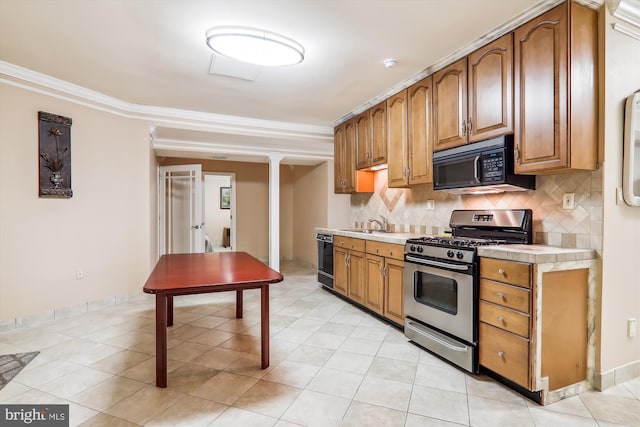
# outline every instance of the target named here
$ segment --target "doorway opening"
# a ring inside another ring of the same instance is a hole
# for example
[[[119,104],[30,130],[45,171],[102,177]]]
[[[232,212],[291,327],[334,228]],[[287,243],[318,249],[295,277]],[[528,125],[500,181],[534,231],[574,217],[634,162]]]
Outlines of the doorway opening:
[[[235,173],[228,173],[207,172],[203,173],[204,207],[205,239],[205,251],[213,252],[232,251],[236,246],[235,217],[236,198],[235,189]]]

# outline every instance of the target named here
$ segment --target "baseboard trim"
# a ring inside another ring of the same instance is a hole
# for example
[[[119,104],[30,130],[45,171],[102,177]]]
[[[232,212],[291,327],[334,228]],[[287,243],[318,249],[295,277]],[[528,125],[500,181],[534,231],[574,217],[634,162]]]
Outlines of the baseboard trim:
[[[44,311],[26,316],[20,316],[16,317],[12,320],[0,321],[0,333],[19,328],[26,328],[40,326],[51,321],[73,317],[78,315],[131,301],[136,299],[153,297],[152,295],[142,294],[139,292],[132,292],[132,293],[102,298],[82,303],[54,309]]]
[[[610,388],[628,381],[632,379],[640,377],[640,360],[639,360],[602,373],[594,373],[593,387],[600,391],[604,391]]]

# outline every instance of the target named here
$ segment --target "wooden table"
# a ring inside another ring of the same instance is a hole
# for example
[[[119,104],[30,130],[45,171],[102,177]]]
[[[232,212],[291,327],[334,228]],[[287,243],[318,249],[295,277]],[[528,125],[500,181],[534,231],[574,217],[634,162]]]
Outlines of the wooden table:
[[[260,288],[261,293],[261,367],[265,370],[269,365],[269,284],[283,281],[283,276],[266,265],[245,252],[223,252],[219,253],[173,254],[162,256],[143,287],[144,293],[156,294],[156,385],[163,388],[167,386],[167,327],[173,325],[173,296],[213,292],[236,291],[236,318],[242,318],[243,290]]]

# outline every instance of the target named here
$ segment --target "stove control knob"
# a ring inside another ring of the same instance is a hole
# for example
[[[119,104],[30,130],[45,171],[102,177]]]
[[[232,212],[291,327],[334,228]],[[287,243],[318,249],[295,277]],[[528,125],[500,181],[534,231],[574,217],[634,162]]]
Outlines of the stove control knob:
[[[415,245],[411,245],[410,247],[410,251],[413,252],[415,251],[416,247]]]
[[[418,246],[417,248],[417,252],[420,253],[422,253],[424,249],[422,246]]]
[[[462,259],[464,256],[464,255],[462,251],[458,251],[456,254],[456,256],[458,259]]]
[[[454,256],[454,252],[453,250],[449,250],[447,251],[447,255],[449,258],[453,258]]]

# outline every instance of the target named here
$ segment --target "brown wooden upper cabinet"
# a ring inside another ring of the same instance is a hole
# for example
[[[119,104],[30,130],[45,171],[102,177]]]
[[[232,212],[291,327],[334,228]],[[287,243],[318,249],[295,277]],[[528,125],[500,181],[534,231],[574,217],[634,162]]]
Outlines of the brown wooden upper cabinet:
[[[428,76],[405,90],[387,99],[387,108],[388,142],[389,146],[388,157],[388,187],[405,187],[411,185],[432,183],[432,152],[433,136],[431,116],[432,102],[432,77]]]
[[[386,102],[383,102],[356,116],[356,169],[361,169],[385,163],[387,162],[387,125]]]
[[[374,188],[372,172],[366,171],[356,171],[355,166],[356,120],[351,119],[337,126],[334,130],[334,193],[341,193],[368,192],[373,192]]]
[[[508,34],[437,72],[433,76],[433,109],[434,151],[450,148],[513,132],[513,34]]]
[[[353,119],[338,125],[334,130],[334,189],[335,193],[351,193],[355,191],[355,164],[354,155],[355,149],[354,145],[355,141],[355,124]]]
[[[408,101],[408,137],[409,185],[433,183],[432,170],[433,133],[432,116],[432,95],[433,91],[432,82],[432,75],[414,84],[407,89]]]
[[[515,173],[540,174],[577,170],[593,170],[597,168],[598,132],[597,99],[597,11],[569,1],[558,6],[515,30],[515,47],[514,51],[515,65]]]
[[[389,146],[388,155],[388,169],[387,174],[389,187],[403,187],[408,185],[408,159],[407,104],[407,90],[403,90],[387,99],[387,138]]]

